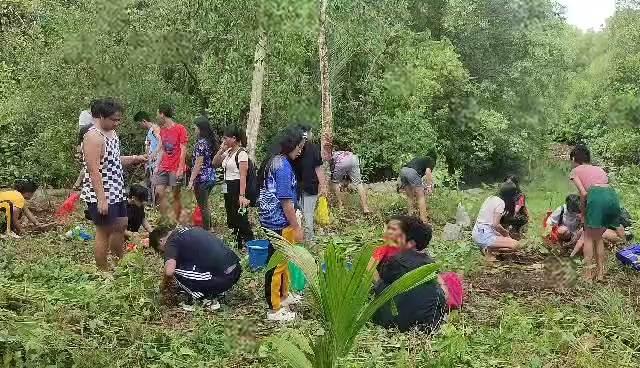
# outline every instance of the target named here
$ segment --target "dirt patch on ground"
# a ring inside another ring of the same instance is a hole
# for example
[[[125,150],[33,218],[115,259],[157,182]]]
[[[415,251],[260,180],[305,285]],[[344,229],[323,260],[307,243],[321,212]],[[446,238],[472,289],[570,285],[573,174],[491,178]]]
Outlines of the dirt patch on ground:
[[[540,254],[519,253],[503,257],[495,263],[488,264],[480,271],[473,274],[468,277],[470,293],[478,293],[494,297],[499,297],[505,294],[511,294],[523,297],[534,295],[539,296],[556,294],[563,295],[570,293],[571,288],[575,283],[577,279],[576,267],[571,260],[554,256],[547,256]]]

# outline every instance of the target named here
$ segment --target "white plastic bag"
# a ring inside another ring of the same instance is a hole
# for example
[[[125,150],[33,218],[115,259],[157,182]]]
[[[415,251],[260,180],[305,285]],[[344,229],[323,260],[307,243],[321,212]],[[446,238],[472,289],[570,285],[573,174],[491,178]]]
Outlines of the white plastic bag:
[[[471,224],[471,220],[469,215],[464,207],[461,203],[459,203],[457,208],[456,217],[456,224],[461,226],[462,228],[466,228],[470,226]]]

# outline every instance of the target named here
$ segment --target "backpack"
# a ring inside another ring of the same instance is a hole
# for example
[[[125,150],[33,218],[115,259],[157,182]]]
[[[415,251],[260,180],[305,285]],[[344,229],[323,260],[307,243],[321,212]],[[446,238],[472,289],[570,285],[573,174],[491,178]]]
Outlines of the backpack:
[[[257,201],[259,192],[258,186],[257,169],[255,164],[251,158],[249,158],[248,163],[247,175],[246,182],[245,197],[251,202],[250,206],[254,207],[257,205]],[[238,157],[240,152],[247,152],[242,148],[236,152],[235,159],[235,163],[239,171],[239,159]]]

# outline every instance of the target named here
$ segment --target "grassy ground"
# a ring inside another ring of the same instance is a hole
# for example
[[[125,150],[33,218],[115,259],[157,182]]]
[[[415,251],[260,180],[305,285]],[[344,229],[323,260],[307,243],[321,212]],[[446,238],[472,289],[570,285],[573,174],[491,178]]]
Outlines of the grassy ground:
[[[261,344],[262,340],[283,328],[295,328],[312,334],[316,326],[310,307],[303,305],[297,310],[304,319],[283,327],[263,322],[265,310],[262,298],[262,274],[245,272],[240,285],[232,292],[222,310],[215,314],[199,310],[187,313],[172,305],[162,305],[158,292],[160,259],[149,251],[136,251],[128,254],[111,279],[100,275],[93,266],[91,243],[62,239],[63,230],[35,235],[16,241],[2,241],[0,247],[0,366],[17,367],[274,367],[281,366]],[[444,242],[437,232],[431,251],[446,269],[465,273],[467,301],[462,311],[452,313],[447,324],[433,337],[415,333],[401,334],[370,326],[361,334],[354,352],[343,360],[344,367],[634,367],[640,366],[640,322],[638,315],[640,288],[637,274],[619,267],[614,258],[610,259],[610,275],[606,283],[588,286],[575,278],[581,264],[551,254],[541,245],[540,224],[548,207],[559,205],[570,188],[566,178],[566,167],[534,169],[535,180],[526,184],[526,193],[534,221],[525,240],[526,251],[497,265],[484,264],[481,255],[469,241]],[[405,201],[394,193],[373,193],[372,200],[376,213],[368,218],[358,216],[355,209],[336,214],[333,226],[325,231],[316,250],[321,250],[323,242],[333,241],[342,245],[346,252],[355,252],[364,242],[377,242],[382,231],[385,216],[403,211]],[[431,204],[437,230],[454,217],[457,204],[463,202],[473,217],[490,188],[484,188],[481,194],[439,190]],[[632,213],[636,213],[637,185],[620,185]],[[223,229],[223,208],[217,195],[212,201],[215,205],[217,227]]]

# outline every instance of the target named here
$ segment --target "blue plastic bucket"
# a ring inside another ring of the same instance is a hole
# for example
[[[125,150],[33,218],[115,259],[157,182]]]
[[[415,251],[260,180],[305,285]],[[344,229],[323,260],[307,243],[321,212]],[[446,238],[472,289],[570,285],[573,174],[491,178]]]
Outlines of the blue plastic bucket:
[[[269,250],[269,244],[270,244],[268,240],[255,240],[246,242],[246,247],[248,252],[249,258],[249,266],[252,271],[256,271],[259,270],[267,265],[268,256]]]

